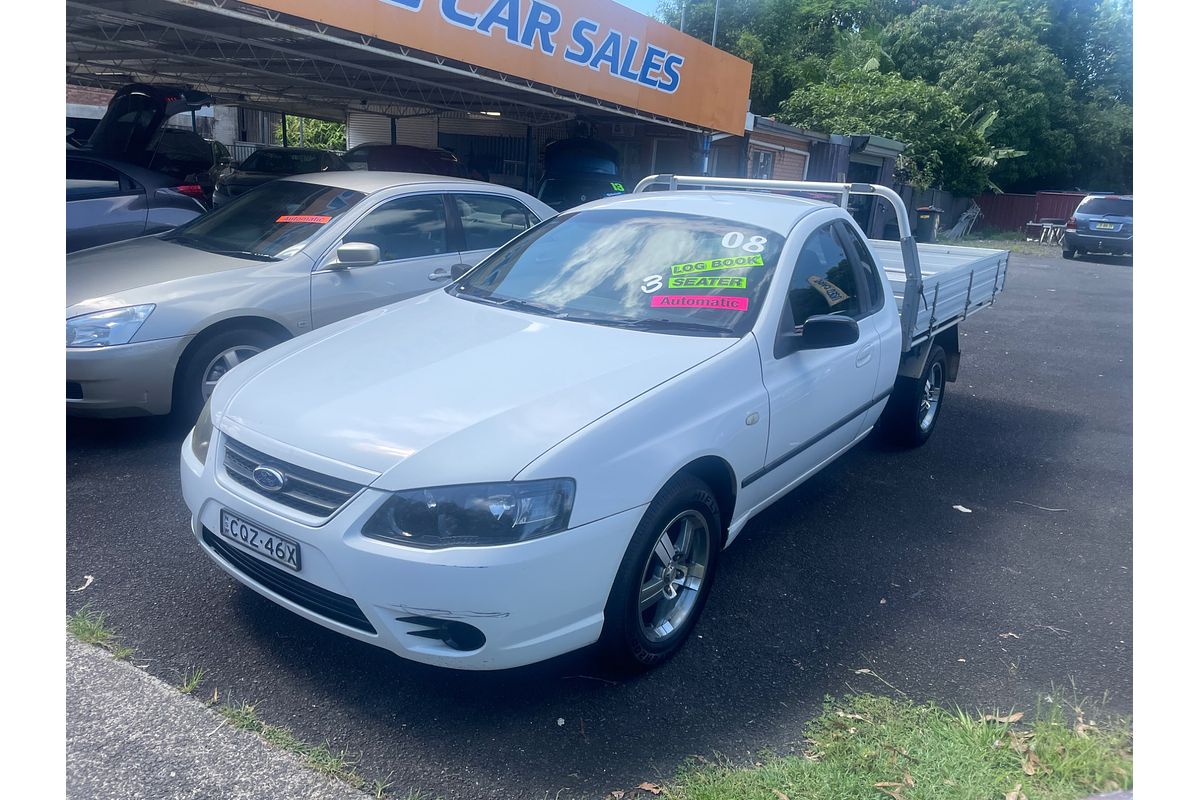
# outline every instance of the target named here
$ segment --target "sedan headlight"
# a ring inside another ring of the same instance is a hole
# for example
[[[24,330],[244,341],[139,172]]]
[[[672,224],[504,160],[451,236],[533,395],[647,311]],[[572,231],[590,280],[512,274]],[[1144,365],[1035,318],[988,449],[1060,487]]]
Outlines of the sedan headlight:
[[[205,402],[193,429],[191,446],[193,454],[204,465],[206,458],[213,432],[213,426],[210,412],[211,398]]]
[[[575,482],[571,478],[516,482],[460,485],[407,490],[393,494],[366,523],[362,531],[366,537],[412,546],[432,549],[465,546],[489,546],[519,542],[563,531],[568,527],[575,491]]]
[[[99,347],[126,344],[131,340],[155,308],[155,304],[147,304],[102,311],[66,319],[66,347]]]

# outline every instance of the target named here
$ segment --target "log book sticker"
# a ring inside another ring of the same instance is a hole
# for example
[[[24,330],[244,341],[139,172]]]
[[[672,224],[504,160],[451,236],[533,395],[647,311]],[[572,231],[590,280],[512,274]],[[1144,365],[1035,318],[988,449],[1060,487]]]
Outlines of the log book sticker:
[[[747,256],[740,256],[717,258],[675,264],[671,266],[671,274],[675,276],[692,274],[702,272],[765,266],[761,255],[749,255]]]
[[[845,292],[830,281],[824,278],[815,275],[809,277],[807,281],[826,301],[831,308],[847,300],[848,296]]]

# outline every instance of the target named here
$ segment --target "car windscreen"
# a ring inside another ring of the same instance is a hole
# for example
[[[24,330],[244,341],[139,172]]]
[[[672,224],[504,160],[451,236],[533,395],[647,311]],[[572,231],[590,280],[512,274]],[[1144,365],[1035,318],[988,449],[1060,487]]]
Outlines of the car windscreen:
[[[595,209],[554,217],[507,244],[446,290],[462,298],[575,321],[687,335],[740,336],[748,332],[766,295],[785,237],[767,229],[714,217],[632,209]]]
[[[294,175],[322,171],[326,166],[319,152],[288,152],[268,150],[260,150],[251,154],[240,166],[241,171],[289,175]]]
[[[340,188],[296,181],[277,180],[252,190],[232,202],[175,229],[162,238],[191,247],[216,253],[272,260],[293,254],[332,221],[366,197],[363,193]]]
[[[1132,217],[1133,200],[1111,197],[1090,197],[1083,200],[1077,209],[1075,213],[1102,215]]]

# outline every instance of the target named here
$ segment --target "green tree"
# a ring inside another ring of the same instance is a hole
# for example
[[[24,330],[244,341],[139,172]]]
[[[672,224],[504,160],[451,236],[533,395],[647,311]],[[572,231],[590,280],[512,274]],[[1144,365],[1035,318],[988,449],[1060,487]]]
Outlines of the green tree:
[[[770,115],[799,87],[823,80],[836,46],[835,33],[885,24],[896,16],[904,3],[899,0],[721,0],[717,27],[716,46],[752,62],[751,108],[755,113]],[[706,43],[712,38],[715,0],[686,0],[686,10],[681,0],[660,0],[656,16],[666,24],[678,28],[683,13],[685,32]]]
[[[290,114],[287,118],[287,141],[290,146],[299,146],[303,140],[304,146],[328,150],[342,151],[346,149],[345,123],[343,123],[307,118],[303,118],[303,136],[301,130],[302,118]],[[283,142],[282,126],[277,124],[274,130],[275,141]]]
[[[1084,129],[1087,117],[1125,115],[1119,96],[1130,90],[1128,69],[1123,65],[1121,9],[1119,0],[967,0],[926,5],[890,24],[881,41],[903,77],[923,80],[947,90],[961,108],[999,112],[989,137],[1002,146],[1027,151],[1027,156],[998,162],[991,179],[1010,192],[1086,185],[1094,163],[1108,162],[1123,153],[1091,151],[1103,141]],[[1122,168],[1132,176],[1132,149]]]
[[[989,167],[975,160],[991,152],[977,128],[968,123],[967,116],[945,90],[916,79],[906,79],[895,73],[884,73],[874,70],[858,69],[833,77],[831,81],[800,88],[781,106],[778,116],[782,120],[801,127],[841,134],[872,133],[908,143],[902,166],[910,182],[922,188],[934,186],[962,195],[976,195],[986,187]]]

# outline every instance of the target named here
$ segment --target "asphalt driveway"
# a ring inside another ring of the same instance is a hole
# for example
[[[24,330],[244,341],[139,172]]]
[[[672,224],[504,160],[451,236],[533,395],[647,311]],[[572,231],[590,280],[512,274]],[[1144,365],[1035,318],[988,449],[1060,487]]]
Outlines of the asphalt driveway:
[[[799,744],[802,724],[819,710],[823,696],[856,690],[904,693],[912,699],[1028,709],[1051,685],[1108,701],[1117,713],[1131,708],[1131,530],[1132,266],[1123,258],[1066,261],[1014,255],[1007,288],[997,305],[967,323],[959,382],[950,386],[938,432],[923,449],[902,453],[866,442],[754,520],[729,552],[703,618],[686,648],[666,666],[639,678],[617,683],[595,672],[585,653],[507,673],[452,673],[416,665],[301,620],[238,585],[207,560],[191,538],[178,484],[177,453],[185,432],[160,420],[67,423],[67,591],[95,578],[86,590],[66,593],[68,611],[88,602],[106,613],[124,642],[138,649],[134,661],[170,683],[193,664],[208,670],[199,694],[255,702],[264,721],[287,726],[305,740],[362,754],[359,770],[369,780],[390,775],[396,786],[454,798],[596,797],[671,773],[690,755],[746,759],[765,747],[785,752]]]

